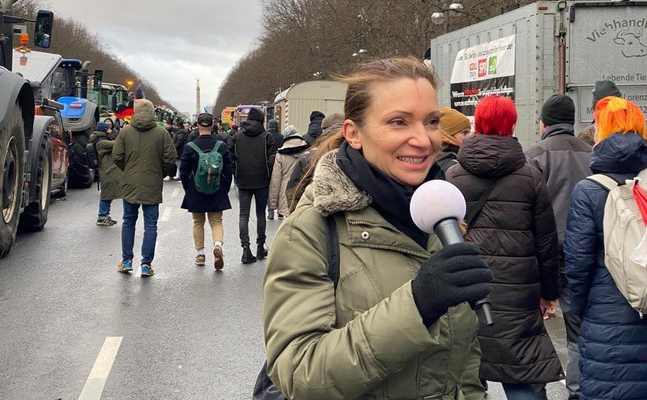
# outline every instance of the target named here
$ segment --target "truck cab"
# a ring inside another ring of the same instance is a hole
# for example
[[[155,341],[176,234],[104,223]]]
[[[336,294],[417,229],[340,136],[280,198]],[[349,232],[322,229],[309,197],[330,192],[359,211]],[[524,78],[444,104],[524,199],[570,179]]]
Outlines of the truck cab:
[[[28,80],[34,94],[35,104],[35,114],[47,119],[40,123],[48,134],[52,145],[52,180],[51,191],[61,196],[66,195],[68,183],[68,172],[70,163],[68,149],[72,142],[71,132],[64,129],[61,113],[63,105],[50,99],[60,97],[60,92],[66,90],[64,86],[74,85],[73,77],[66,76],[66,71],[58,69],[61,59],[59,55],[35,51],[22,53],[14,49],[13,66],[13,71],[21,75]]]

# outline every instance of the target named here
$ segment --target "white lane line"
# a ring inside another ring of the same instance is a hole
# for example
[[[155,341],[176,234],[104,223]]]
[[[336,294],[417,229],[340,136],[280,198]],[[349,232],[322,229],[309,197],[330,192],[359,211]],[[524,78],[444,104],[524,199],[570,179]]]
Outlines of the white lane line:
[[[78,400],[98,400],[100,399],[109,374],[121,344],[123,337],[107,337],[90,373]]]
[[[164,212],[161,218],[161,221],[165,222],[169,221],[173,210],[173,207],[169,206],[167,207],[166,207]]]
[[[171,197],[173,198],[177,197],[180,193],[181,188],[175,188],[173,192]]]

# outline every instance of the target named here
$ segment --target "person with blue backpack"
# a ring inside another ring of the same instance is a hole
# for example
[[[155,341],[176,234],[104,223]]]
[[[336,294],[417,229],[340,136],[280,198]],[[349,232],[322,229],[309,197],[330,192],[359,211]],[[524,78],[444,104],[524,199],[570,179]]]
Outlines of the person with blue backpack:
[[[197,253],[195,259],[196,266],[204,266],[206,262],[205,247],[205,234],[204,225],[208,218],[212,232],[213,244],[214,266],[216,270],[221,270],[224,266],[223,246],[224,232],[222,215],[225,210],[231,209],[231,205],[228,195],[232,181],[233,165],[229,150],[226,144],[211,135],[211,131],[213,124],[213,118],[211,114],[203,113],[198,116],[198,124],[199,136],[193,141],[186,145],[181,156],[180,169],[180,178],[185,191],[185,195],[181,207],[192,213],[194,243]]]

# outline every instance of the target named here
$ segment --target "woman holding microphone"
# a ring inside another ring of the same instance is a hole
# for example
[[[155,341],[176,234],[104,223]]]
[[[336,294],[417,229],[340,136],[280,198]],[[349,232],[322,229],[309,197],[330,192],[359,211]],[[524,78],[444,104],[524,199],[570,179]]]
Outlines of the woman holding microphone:
[[[414,190],[427,181],[443,177],[435,159],[441,150],[440,113],[436,94],[437,76],[420,61],[410,58],[370,61],[342,80],[348,84],[343,128],[319,146],[313,180],[293,213],[282,225],[274,240],[268,262],[264,285],[264,324],[269,377],[290,400],[345,399],[397,399],[482,400],[486,394],[478,379],[480,352],[476,338],[478,321],[469,304],[487,296],[491,275],[476,246],[463,243],[442,248],[436,236],[427,234],[417,228],[409,213],[409,204]],[[334,215],[339,237],[340,277],[336,286],[328,275],[326,217]]]

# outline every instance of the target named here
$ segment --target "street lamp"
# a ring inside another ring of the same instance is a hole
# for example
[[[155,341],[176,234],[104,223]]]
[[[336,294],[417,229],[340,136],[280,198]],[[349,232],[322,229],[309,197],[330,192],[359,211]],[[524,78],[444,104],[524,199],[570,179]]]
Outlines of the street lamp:
[[[465,8],[459,0],[453,0],[451,3],[447,2],[443,2],[443,9],[440,11],[432,13],[431,19],[432,23],[436,25],[444,25],[444,31],[446,34],[449,30],[449,16],[450,12],[463,13]]]
[[[126,84],[129,88],[133,86],[135,83],[132,79],[128,79],[126,82]]]

